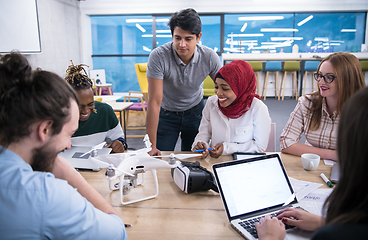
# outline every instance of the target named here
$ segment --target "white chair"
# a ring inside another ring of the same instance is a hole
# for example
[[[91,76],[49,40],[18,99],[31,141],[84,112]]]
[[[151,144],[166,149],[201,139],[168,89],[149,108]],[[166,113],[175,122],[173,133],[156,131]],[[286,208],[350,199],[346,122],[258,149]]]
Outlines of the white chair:
[[[276,123],[271,123],[271,130],[270,132],[268,145],[265,151],[266,152],[276,152]]]

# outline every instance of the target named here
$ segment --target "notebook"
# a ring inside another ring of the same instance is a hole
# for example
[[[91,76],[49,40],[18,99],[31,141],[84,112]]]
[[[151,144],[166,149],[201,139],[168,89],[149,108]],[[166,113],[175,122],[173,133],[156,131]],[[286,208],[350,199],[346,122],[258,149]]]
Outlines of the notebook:
[[[212,167],[225,210],[228,218],[232,226],[244,237],[251,240],[259,238],[255,230],[251,231],[246,230],[248,226],[242,222],[246,220],[255,218],[274,213],[274,215],[280,210],[286,207],[297,207],[297,200],[281,160],[278,154],[273,154],[258,157],[214,164]],[[282,206],[287,202],[291,202],[285,206]]]
[[[240,152],[236,152],[232,154],[234,160],[238,160],[252,158],[259,156],[263,156],[267,154],[263,153],[256,153]]]
[[[91,147],[73,146],[71,148],[60,153],[59,152],[59,156],[61,156],[69,160],[74,167],[74,168],[81,169],[86,169],[96,171],[98,171],[107,166],[104,165],[100,162],[95,160],[90,157],[92,153],[88,153],[83,156],[82,155],[92,149]],[[108,154],[110,153],[112,149],[110,148],[103,148],[101,149],[97,149],[98,156]]]

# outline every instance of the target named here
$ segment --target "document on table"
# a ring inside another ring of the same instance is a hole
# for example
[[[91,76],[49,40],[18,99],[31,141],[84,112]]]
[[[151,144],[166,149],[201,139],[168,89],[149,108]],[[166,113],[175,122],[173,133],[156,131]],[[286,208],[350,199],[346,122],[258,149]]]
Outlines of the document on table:
[[[320,216],[322,215],[322,210],[324,203],[329,195],[331,194],[332,190],[333,189],[317,189],[303,198],[299,203],[301,207],[302,207],[309,212]]]
[[[314,191],[324,184],[322,184],[316,183],[298,180],[293,178],[289,177],[289,179],[293,188],[295,193],[298,200],[299,201],[301,200],[310,193]]]

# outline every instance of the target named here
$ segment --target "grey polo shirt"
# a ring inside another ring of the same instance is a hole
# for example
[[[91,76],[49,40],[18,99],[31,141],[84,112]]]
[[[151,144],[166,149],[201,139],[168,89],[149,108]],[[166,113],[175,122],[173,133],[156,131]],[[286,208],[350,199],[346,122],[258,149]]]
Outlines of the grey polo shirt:
[[[185,111],[199,104],[203,97],[203,91],[201,84],[208,75],[213,79],[222,65],[218,56],[214,50],[202,45],[197,45],[191,62],[187,65],[183,63],[179,57],[178,57],[172,42],[169,42],[153,50],[149,57],[146,76],[152,78],[163,80],[163,97],[161,107],[169,111]]]

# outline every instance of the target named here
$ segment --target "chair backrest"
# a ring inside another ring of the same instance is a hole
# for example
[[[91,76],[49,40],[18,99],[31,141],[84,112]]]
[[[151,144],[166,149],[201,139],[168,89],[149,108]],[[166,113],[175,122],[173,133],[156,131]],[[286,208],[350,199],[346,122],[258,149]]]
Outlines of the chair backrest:
[[[363,72],[367,72],[368,70],[368,61],[360,61],[362,69]]]
[[[265,67],[265,71],[281,71],[282,69],[282,65],[281,61],[267,61]]]
[[[214,95],[215,95],[215,91],[214,93],[215,88],[215,84],[211,77],[209,76],[207,76],[203,83],[203,86],[204,96],[207,97]]]
[[[320,63],[320,61],[305,61],[304,71],[313,71],[313,72],[317,71],[318,67]]]
[[[300,69],[300,62],[298,61],[286,61],[285,60],[284,65],[283,71],[299,71]]]
[[[259,72],[263,70],[263,63],[260,61],[247,61],[251,66],[252,67],[254,72]]]
[[[135,68],[137,77],[141,91],[142,92],[144,96],[146,101],[149,99],[147,99],[148,93],[148,83],[146,75],[147,67],[147,63],[137,63],[136,65],[135,63]]]
[[[270,132],[268,145],[265,151],[268,152],[276,152],[276,123],[271,123],[271,130]]]

